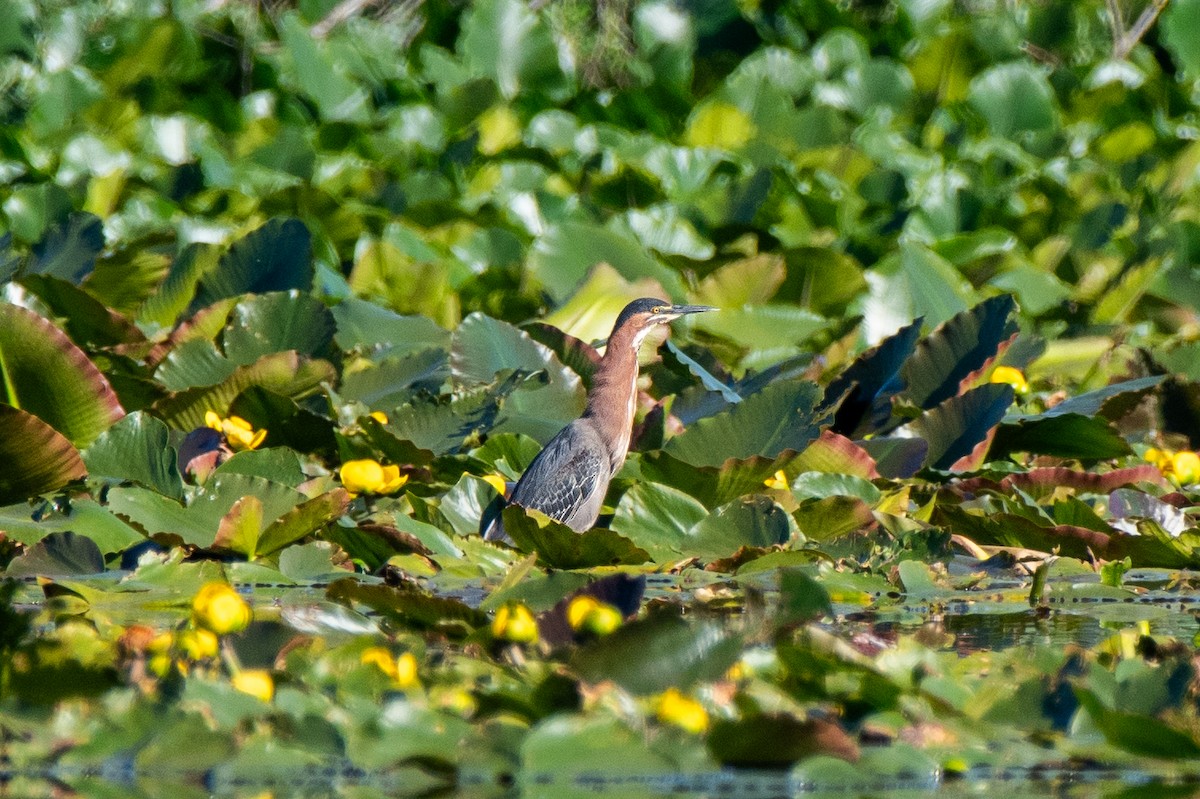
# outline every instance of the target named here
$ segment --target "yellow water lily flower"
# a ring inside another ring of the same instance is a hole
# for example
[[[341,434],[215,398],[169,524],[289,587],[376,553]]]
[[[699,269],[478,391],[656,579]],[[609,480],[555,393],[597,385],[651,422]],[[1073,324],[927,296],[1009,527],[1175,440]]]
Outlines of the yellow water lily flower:
[[[234,688],[239,691],[255,697],[264,702],[270,702],[274,695],[275,687],[273,677],[269,671],[261,669],[241,670],[231,678],[231,683]]]
[[[600,636],[606,635],[617,629],[624,621],[619,609],[609,604],[604,603],[589,595],[582,595],[573,598],[567,607],[566,613],[568,624],[576,631],[588,632]]]
[[[1192,484],[1200,482],[1200,455],[1193,451],[1186,450],[1174,453],[1171,459],[1171,471],[1181,484]]]
[[[414,655],[408,651],[396,658],[386,647],[375,646],[364,650],[360,657],[360,663],[373,665],[390,678],[394,686],[401,689],[406,689],[419,685],[418,670],[418,663]]]
[[[241,417],[235,416],[224,418],[210,410],[205,413],[205,422],[206,426],[222,433],[231,448],[239,451],[256,449],[263,441],[267,434],[266,428],[255,431],[251,424]]]
[[[368,415],[377,421],[381,424],[387,425],[389,421],[388,416],[384,412],[380,411],[373,411]]]
[[[194,597],[192,605],[192,618],[197,627],[208,630],[217,635],[222,635],[242,631],[251,621],[251,611],[248,605],[236,591],[226,583],[213,582],[205,585]]]
[[[662,723],[670,724],[693,734],[699,734],[705,731],[709,725],[708,713],[698,701],[683,694],[676,688],[670,688],[659,696],[655,701],[655,714]]]
[[[1024,394],[1029,392],[1029,386],[1023,372],[1019,369],[1014,367],[1001,365],[994,368],[990,376],[989,382],[994,383],[1003,383],[1012,386],[1015,392],[1019,394]]]
[[[383,465],[371,458],[346,461],[341,467],[339,473],[343,486],[352,493],[391,494],[398,490],[408,482],[408,476],[400,473],[399,467],[395,465]]]
[[[764,481],[764,485],[769,489],[787,491],[790,487],[786,474],[783,470],[778,470],[769,478]]]
[[[494,637],[516,643],[532,643],[538,641],[538,631],[536,619],[528,607],[522,604],[507,604],[498,610],[492,623],[491,630]]]
[[[1144,460],[1158,467],[1165,477],[1180,485],[1186,485],[1200,483],[1200,454],[1194,451],[1186,450],[1175,451],[1167,449],[1149,448],[1143,454]]]
[[[196,661],[214,658],[218,653],[219,640],[216,634],[209,629],[197,628],[181,631],[178,636],[177,643],[182,654],[189,660]]]

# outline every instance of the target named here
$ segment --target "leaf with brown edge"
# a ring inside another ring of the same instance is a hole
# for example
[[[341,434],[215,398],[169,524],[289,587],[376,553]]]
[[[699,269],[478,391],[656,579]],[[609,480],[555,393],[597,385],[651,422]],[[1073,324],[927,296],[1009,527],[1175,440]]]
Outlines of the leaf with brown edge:
[[[788,471],[797,474],[804,472],[813,471],[854,475],[866,479],[875,479],[879,477],[875,461],[868,452],[849,439],[831,430],[825,430],[820,437],[801,452],[798,457],[789,464]]]
[[[301,503],[269,524],[259,537],[256,547],[256,554],[260,556],[270,554],[306,536],[314,533],[342,515],[350,504],[350,494],[342,488],[337,488]]]
[[[1071,525],[1040,525],[1034,521],[1015,514],[1004,513],[985,515],[976,514],[955,506],[939,505],[934,511],[932,521],[954,533],[965,535],[977,543],[1019,547],[1047,552],[1058,549],[1061,554],[1089,561],[1093,555],[1105,556],[1114,537],[1105,533]]]
[[[34,496],[56,490],[70,482],[85,477],[86,469],[78,451],[65,437],[33,414],[10,406],[0,404],[0,505],[22,502]]]
[[[929,450],[926,456],[925,467],[940,470],[973,469],[982,463],[995,432],[1014,396],[1013,388],[1005,384],[986,384],[959,396],[952,396],[912,423],[911,427],[929,443]]]
[[[1016,303],[1011,295],[998,295],[954,316],[916,344],[916,348],[899,371],[906,386],[901,396],[907,401],[922,408],[930,408],[961,393],[1011,341],[1018,332],[1014,318]]]
[[[263,503],[251,494],[240,498],[221,520],[211,548],[236,552],[250,558],[254,557],[263,523]]]
[[[1059,487],[1087,493],[1108,494],[1120,488],[1141,483],[1149,483],[1164,487],[1170,485],[1159,469],[1150,463],[1137,466],[1121,468],[1101,473],[1089,472],[1063,467],[1043,467],[1031,469],[1026,472],[1007,475],[998,481],[987,477],[976,477],[954,483],[954,490],[966,494],[973,494],[983,490],[1007,492],[1015,488],[1029,494],[1035,500],[1051,495]]]
[[[0,372],[5,392],[1,399],[7,404],[31,413],[63,435],[76,447],[86,447],[125,414],[114,390],[100,371],[63,331],[36,313],[12,304],[0,304]]]

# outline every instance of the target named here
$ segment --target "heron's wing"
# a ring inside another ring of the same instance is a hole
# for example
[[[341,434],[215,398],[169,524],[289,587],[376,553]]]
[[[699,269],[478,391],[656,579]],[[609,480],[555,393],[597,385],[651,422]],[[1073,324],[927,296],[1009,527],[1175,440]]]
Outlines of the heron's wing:
[[[550,441],[522,476],[509,499],[510,503],[538,510],[580,532],[590,528],[597,518],[609,480],[609,457],[597,435],[578,420],[563,430]],[[489,540],[509,540],[498,519],[486,527],[485,537]]]
[[[567,427],[548,444],[525,472],[515,488],[510,501],[524,507],[537,509],[577,530],[586,530],[594,523],[608,483],[609,461],[607,453],[594,434],[577,422]]]

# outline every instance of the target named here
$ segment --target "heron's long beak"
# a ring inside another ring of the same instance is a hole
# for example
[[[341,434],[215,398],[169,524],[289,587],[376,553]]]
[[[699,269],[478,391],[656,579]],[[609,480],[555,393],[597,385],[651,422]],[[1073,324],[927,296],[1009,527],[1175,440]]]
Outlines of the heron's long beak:
[[[719,310],[718,307],[702,305],[672,305],[666,313],[674,316]]]

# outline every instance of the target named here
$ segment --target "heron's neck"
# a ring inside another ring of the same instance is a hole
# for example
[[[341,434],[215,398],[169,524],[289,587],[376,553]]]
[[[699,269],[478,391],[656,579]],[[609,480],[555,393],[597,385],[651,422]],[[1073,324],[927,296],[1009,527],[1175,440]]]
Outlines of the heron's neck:
[[[584,415],[595,424],[608,446],[612,474],[619,470],[625,459],[629,446],[636,403],[636,383],[638,375],[637,352],[645,333],[631,335],[614,334],[609,340],[606,351],[595,372]]]

